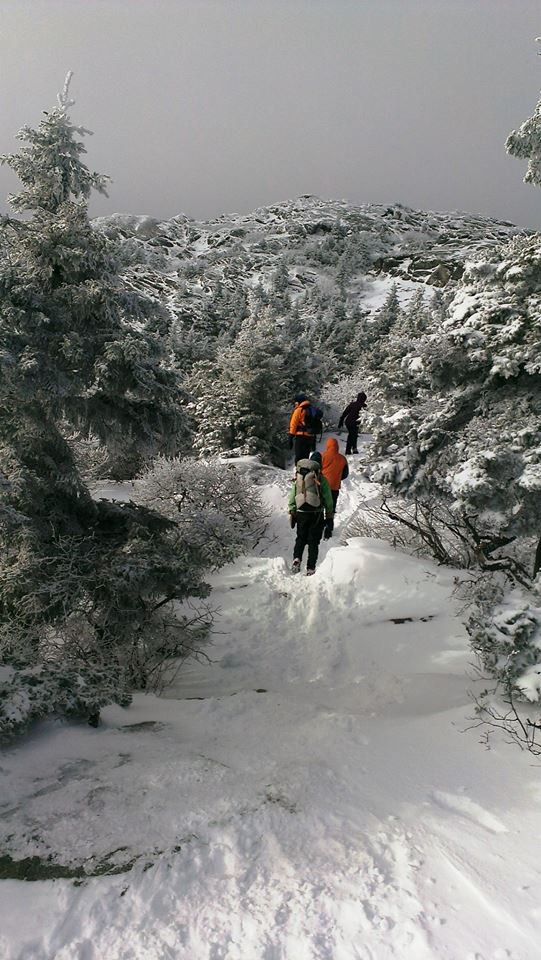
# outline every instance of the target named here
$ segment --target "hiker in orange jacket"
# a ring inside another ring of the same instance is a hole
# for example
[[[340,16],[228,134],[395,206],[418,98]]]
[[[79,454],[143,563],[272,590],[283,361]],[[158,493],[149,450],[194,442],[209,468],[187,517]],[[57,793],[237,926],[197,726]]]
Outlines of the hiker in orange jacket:
[[[349,474],[349,468],[347,458],[339,452],[339,445],[337,439],[332,437],[327,440],[326,447],[322,459],[322,474],[327,480],[331,489],[333,501],[334,511],[336,511],[336,505],[342,480],[345,480]]]
[[[301,459],[307,459],[311,450],[315,445],[315,439],[314,432],[309,430],[304,423],[305,414],[308,407],[310,407],[310,400],[303,394],[299,394],[294,398],[295,402],[295,406],[290,419],[289,428],[289,441],[290,449],[294,447],[294,452],[295,462]]]

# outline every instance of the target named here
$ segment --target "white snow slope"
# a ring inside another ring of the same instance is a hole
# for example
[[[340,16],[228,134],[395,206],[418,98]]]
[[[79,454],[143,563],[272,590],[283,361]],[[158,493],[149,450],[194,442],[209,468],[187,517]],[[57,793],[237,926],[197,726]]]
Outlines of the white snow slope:
[[[276,538],[264,555],[245,557],[215,576],[213,598],[221,612],[210,653],[213,663],[189,664],[166,699],[139,696],[131,709],[110,708],[100,729],[50,723],[2,756],[2,849],[17,858],[39,855],[65,865],[134,864],[123,873],[83,880],[3,881],[0,885],[0,955],[5,960],[332,960],[537,960],[541,955],[540,777],[529,756],[495,737],[485,749],[476,730],[465,731],[472,713],[467,644],[453,595],[454,572],[410,557],[382,542],[358,538],[339,545],[340,528],[357,501],[371,492],[353,458],[352,481],[342,490],[336,536],[323,548],[315,577],[291,576],[288,571],[293,539],[285,514],[286,475],[277,470],[266,492]]]

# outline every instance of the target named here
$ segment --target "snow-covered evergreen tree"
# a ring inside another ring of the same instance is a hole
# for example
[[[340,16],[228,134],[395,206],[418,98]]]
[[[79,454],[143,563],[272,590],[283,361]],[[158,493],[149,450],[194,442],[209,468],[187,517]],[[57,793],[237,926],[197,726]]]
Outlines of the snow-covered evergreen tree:
[[[393,284],[382,306],[376,313],[373,321],[372,332],[374,337],[380,338],[388,336],[400,317],[401,311],[397,288],[396,284]]]
[[[68,112],[74,102],[69,96],[69,88],[72,76],[71,70],[67,76],[56,107],[45,113],[37,130],[24,125],[16,138],[29,144],[14,155],[5,155],[0,158],[1,162],[9,165],[16,173],[23,186],[22,190],[7,197],[15,212],[44,211],[54,214],[65,204],[77,198],[87,200],[93,190],[105,194],[108,177],[89,171],[80,158],[86,151],[84,144],[76,138],[92,133],[87,129],[72,124]]]
[[[362,234],[354,233],[346,238],[344,243],[343,250],[338,259],[336,273],[336,281],[345,298],[347,291],[348,282],[354,277],[361,273],[367,272],[371,264],[371,257],[370,246],[366,236]]]
[[[403,331],[401,324],[402,312],[398,296],[397,285],[393,284],[382,305],[370,319],[364,317],[356,324],[357,356],[363,356],[363,362],[367,369],[373,372],[379,371],[390,349],[396,332],[400,335]]]
[[[480,584],[477,590],[476,602],[471,611],[467,625],[473,647],[485,671],[497,680],[503,689],[515,699],[541,703],[541,579],[537,578],[530,591],[518,586],[506,590],[501,583],[492,585],[488,596],[483,597],[483,591]]]
[[[316,317],[313,324],[310,328],[310,338],[313,351],[328,359],[329,371],[333,376],[351,370],[357,361],[359,353],[359,344],[357,336],[357,324],[356,319],[347,313],[343,303],[335,299],[328,308]]]
[[[408,332],[417,334],[421,333],[427,328],[429,321],[429,310],[426,303],[426,288],[422,284],[419,289],[413,295],[404,313],[405,326]]]
[[[291,403],[292,399],[296,394],[301,393],[318,398],[323,385],[329,377],[334,368],[334,359],[332,355],[315,348],[310,332],[300,314],[299,308],[296,304],[286,315],[280,331],[283,347],[283,399],[286,406]]]
[[[156,302],[124,289],[118,276],[112,244],[90,224],[85,203],[91,189],[104,190],[106,179],[88,171],[81,158],[85,148],[78,138],[86,132],[70,123],[68,81],[55,109],[46,114],[38,129],[23,128],[19,137],[27,144],[20,153],[2,159],[20,175],[24,189],[11,202],[26,219],[4,218],[1,232],[4,255],[0,272],[0,460],[0,536],[2,544],[0,567],[0,653],[15,664],[35,663],[48,658],[109,669],[113,663],[120,679],[125,666],[133,682],[145,683],[151,633],[172,650],[180,641],[166,603],[160,607],[162,597],[182,598],[192,593],[205,593],[196,551],[190,559],[176,557],[167,538],[167,522],[143,509],[93,501],[79,473],[69,443],[70,430],[93,435],[113,453],[155,448],[182,425],[177,377],[168,366],[161,346],[167,318]]]
[[[54,420],[62,417],[78,429],[90,429],[110,449],[128,451],[132,448],[155,450],[180,428],[179,385],[163,351],[162,340],[169,318],[157,302],[125,289],[119,279],[114,246],[90,225],[85,202],[92,188],[103,192],[107,178],[89,172],[80,158],[86,148],[77,138],[88,131],[73,125],[68,114],[70,103],[67,82],[57,107],[46,114],[36,131],[24,126],[18,137],[29,144],[17,154],[1,158],[22,177],[23,191],[10,198],[13,207],[31,217],[22,221],[5,218],[1,226],[6,249],[0,279],[4,303],[2,330],[3,374],[9,381],[9,393],[21,404],[27,395],[33,404],[39,392],[40,409]]]
[[[378,437],[378,448],[384,460],[379,472],[395,489],[416,497],[439,496],[462,520],[473,552],[488,567],[502,547],[520,537],[538,538],[541,527],[541,358],[540,317],[541,293],[539,264],[541,260],[539,236],[515,239],[488,258],[472,261],[448,308],[448,315],[443,324],[435,319],[418,344],[416,364],[410,367],[414,396],[404,411],[392,409]],[[533,566],[533,554],[527,566]]]
[[[272,287],[274,295],[284,302],[287,297],[287,295],[289,284],[289,272],[286,259],[284,258],[280,258],[272,279]]]
[[[520,159],[526,159],[528,163],[527,170],[524,179],[524,183],[530,183],[537,186],[541,186],[541,98],[540,98],[531,117],[522,123],[520,127],[509,134],[506,143],[506,149],[509,154]]]
[[[274,463],[283,463],[283,449],[286,432],[286,414],[283,406],[284,386],[284,358],[282,344],[274,322],[268,318],[251,317],[244,325],[234,344],[219,353],[214,362],[204,362],[196,366],[189,381],[189,385],[195,397],[193,413],[198,426],[194,446],[204,455],[219,453],[241,454],[259,454]]]

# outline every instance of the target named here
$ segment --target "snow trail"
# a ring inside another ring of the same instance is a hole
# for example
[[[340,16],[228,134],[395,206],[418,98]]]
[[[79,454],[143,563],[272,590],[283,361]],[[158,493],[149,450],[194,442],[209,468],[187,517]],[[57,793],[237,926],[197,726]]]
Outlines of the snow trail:
[[[292,576],[288,570],[294,540],[285,513],[286,477],[278,470],[266,491],[275,541],[264,555],[244,557],[213,577],[213,598],[220,610],[208,663],[188,663],[165,699],[139,696],[131,710],[109,709],[101,731],[50,723],[2,759],[7,788],[2,800],[5,848],[18,857],[51,854],[61,864],[114,855],[113,862],[133,868],[121,874],[87,880],[78,888],[70,880],[1,883],[4,922],[0,931],[0,947],[6,960],[399,960],[538,960],[540,927],[539,800],[538,773],[519,752],[498,741],[483,751],[474,732],[464,733],[470,714],[467,641],[453,601],[454,572],[394,551],[387,543],[364,538],[339,543],[340,530],[360,499],[372,495],[359,462],[352,458],[352,479],[340,497],[335,538],[323,545],[315,577]]]

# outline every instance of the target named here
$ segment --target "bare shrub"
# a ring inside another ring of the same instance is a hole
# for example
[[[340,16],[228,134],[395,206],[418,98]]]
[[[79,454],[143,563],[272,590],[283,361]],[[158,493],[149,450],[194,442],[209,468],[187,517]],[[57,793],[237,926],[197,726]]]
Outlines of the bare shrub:
[[[383,539],[395,546],[417,556],[429,556],[441,563],[456,566],[469,566],[467,551],[461,538],[455,530],[456,519],[435,503],[420,503],[419,501],[391,500],[383,496],[381,499],[361,504],[348,523],[344,536],[367,536]]]
[[[209,568],[216,569],[235,558],[244,551],[255,546],[264,533],[267,519],[262,502],[250,477],[232,463],[223,463],[216,459],[206,460],[160,457],[137,480],[134,496],[136,501],[154,510],[174,523],[172,536],[180,542],[186,541],[199,550]]]
[[[373,536],[382,538],[416,555],[427,555],[441,564],[490,572],[502,572],[511,581],[527,588],[532,581],[523,561],[528,545],[514,537],[492,535],[479,531],[476,515],[453,510],[437,497],[407,500],[391,499],[384,495],[380,500],[361,505],[352,517],[346,529],[345,536]]]

